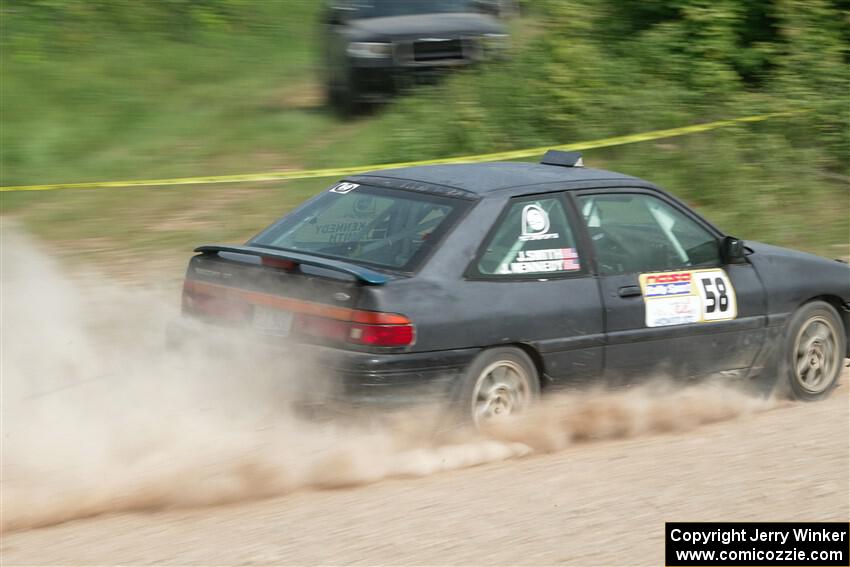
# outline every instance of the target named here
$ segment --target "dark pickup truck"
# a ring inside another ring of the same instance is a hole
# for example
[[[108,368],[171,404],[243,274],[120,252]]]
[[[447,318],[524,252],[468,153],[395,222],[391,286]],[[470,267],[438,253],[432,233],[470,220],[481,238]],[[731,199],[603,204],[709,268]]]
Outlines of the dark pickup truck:
[[[322,18],[323,29],[322,36],[326,89],[329,105],[344,113],[350,113],[363,103],[380,102],[408,86],[431,81],[448,69],[467,66],[483,60],[501,57],[509,47],[510,39],[506,29],[499,17],[506,8],[503,2],[471,0],[334,0],[326,6]]]

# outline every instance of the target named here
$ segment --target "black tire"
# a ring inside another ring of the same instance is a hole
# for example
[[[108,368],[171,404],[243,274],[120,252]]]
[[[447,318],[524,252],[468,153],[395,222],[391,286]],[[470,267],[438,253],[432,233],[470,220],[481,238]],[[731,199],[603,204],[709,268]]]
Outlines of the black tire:
[[[336,85],[331,78],[327,80],[326,87],[326,96],[328,104],[333,112],[341,119],[350,119],[355,117],[361,112],[362,106],[360,102],[360,93],[352,77],[348,74],[349,76]]]
[[[843,367],[846,339],[843,324],[836,310],[828,303],[821,301],[812,301],[799,308],[790,319],[784,340],[779,368],[778,385],[780,393],[793,399],[809,401],[817,400],[827,396],[836,386]]]
[[[350,100],[347,93],[340,88],[329,84],[326,88],[326,97],[328,106],[333,113],[338,117],[344,119],[348,117],[350,113]]]
[[[339,104],[339,91],[330,81],[325,84],[325,99],[326,105],[330,110],[335,111]]]
[[[535,365],[527,354],[519,348],[511,347],[499,347],[486,350],[479,354],[467,368],[461,382],[455,401],[456,415],[465,423],[480,429],[488,421],[504,415],[514,414],[526,411],[539,398],[540,388],[540,380]]]

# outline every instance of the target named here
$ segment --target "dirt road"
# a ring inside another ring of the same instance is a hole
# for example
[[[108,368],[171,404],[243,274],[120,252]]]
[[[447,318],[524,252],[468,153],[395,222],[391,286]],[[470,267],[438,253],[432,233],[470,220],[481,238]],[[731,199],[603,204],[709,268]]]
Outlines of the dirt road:
[[[842,385],[827,401],[811,404],[791,404],[686,431],[574,445],[562,451],[415,479],[386,480],[373,485],[333,490],[297,492],[284,497],[227,506],[105,516],[5,535],[2,545],[3,564],[271,564],[499,565],[659,565],[663,557],[663,521],[720,520],[847,520],[850,515],[850,400],[846,373]]]

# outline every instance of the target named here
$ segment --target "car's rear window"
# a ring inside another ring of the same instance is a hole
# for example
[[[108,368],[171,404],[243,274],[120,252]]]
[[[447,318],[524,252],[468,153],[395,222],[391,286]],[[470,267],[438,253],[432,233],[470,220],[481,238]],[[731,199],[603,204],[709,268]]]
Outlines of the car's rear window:
[[[401,271],[412,271],[447,230],[453,225],[468,202],[463,200],[408,191],[373,187],[351,183],[339,183],[286,216],[253,239],[250,244],[306,253]]]

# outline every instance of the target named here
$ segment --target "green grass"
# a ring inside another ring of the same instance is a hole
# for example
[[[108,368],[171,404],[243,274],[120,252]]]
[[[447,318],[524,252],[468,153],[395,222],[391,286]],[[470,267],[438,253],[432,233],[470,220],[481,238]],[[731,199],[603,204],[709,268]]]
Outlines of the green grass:
[[[2,77],[0,84],[0,111],[2,115],[0,181],[3,185],[224,173],[255,167],[290,167],[305,158],[301,149],[304,138],[334,128],[335,120],[323,112],[314,74],[317,25],[311,23],[315,18],[316,2],[295,1],[290,3],[270,2],[269,17],[278,19],[268,30],[212,32],[191,43],[144,34],[108,35],[80,51],[43,53],[33,57],[7,46],[1,51]]]

